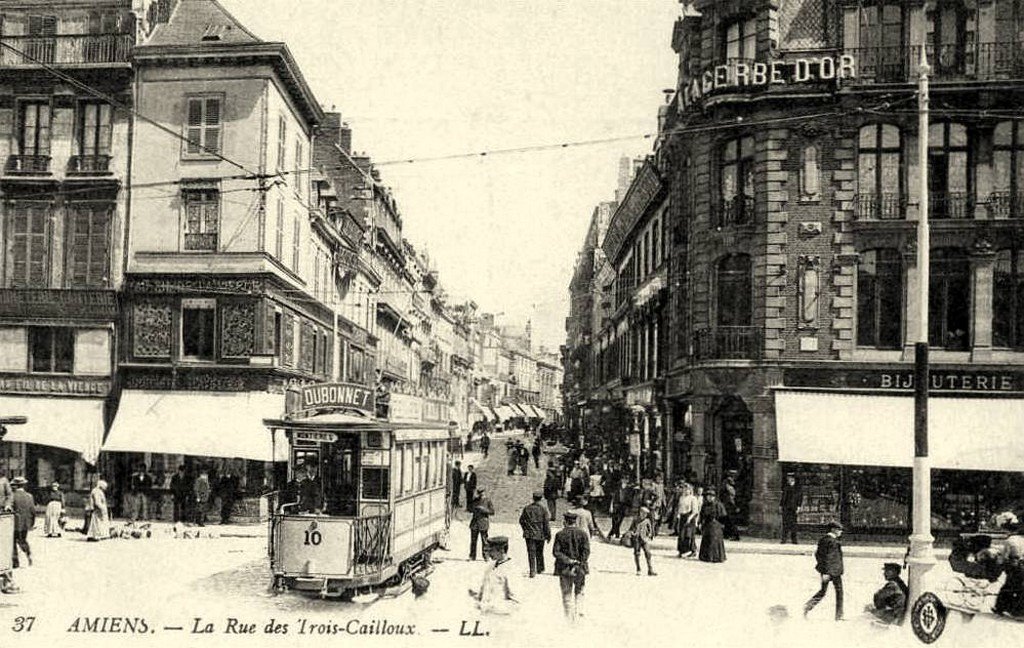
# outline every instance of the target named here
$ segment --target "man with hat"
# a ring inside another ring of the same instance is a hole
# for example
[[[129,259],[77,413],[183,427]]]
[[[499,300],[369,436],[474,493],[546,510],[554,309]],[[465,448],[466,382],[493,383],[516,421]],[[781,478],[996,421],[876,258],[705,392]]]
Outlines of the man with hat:
[[[469,526],[471,535],[470,560],[476,560],[478,540],[486,544],[489,528],[489,519],[495,512],[491,500],[486,496],[484,487],[477,487],[475,496],[470,505],[472,516]]]
[[[517,594],[519,590],[516,576],[508,556],[508,537],[496,536],[485,539],[484,552],[488,560],[479,591],[470,589],[468,594],[476,600],[480,612],[505,615],[512,613],[516,608],[519,601]]]
[[[549,520],[554,522],[556,515],[557,500],[564,481],[559,476],[557,467],[549,465],[547,475],[544,482],[543,489],[543,494],[546,501],[549,512]]]
[[[884,564],[883,571],[886,582],[873,596],[873,605],[866,607],[866,611],[874,616],[880,621],[887,624],[900,623],[903,617],[908,596],[908,587],[900,576],[902,566],[896,563],[889,562]]]
[[[809,613],[825,596],[829,583],[833,584],[836,597],[835,619],[839,621],[843,619],[843,590],[842,577],[844,570],[842,548],[839,539],[843,531],[842,525],[837,521],[833,521],[828,524],[828,532],[819,540],[815,555],[816,559],[816,570],[820,575],[821,585],[819,590],[805,603],[804,612],[805,619]]]
[[[519,522],[523,531],[523,535],[526,545],[528,556],[530,578],[545,571],[544,557],[543,552],[545,543],[551,540],[549,520],[549,511],[541,502],[544,497],[543,491],[534,491],[533,496],[533,501],[522,510]]]
[[[31,548],[27,539],[28,532],[34,527],[35,519],[35,504],[33,496],[24,489],[28,481],[19,476],[14,478],[11,483],[13,488],[12,505],[15,518],[15,545],[25,553],[29,565],[32,566]],[[12,556],[14,569],[19,567],[19,558],[16,548]]]
[[[577,515],[577,526],[582,530],[587,533],[588,537],[593,537],[595,534],[603,540],[606,539],[603,533],[594,520],[592,512],[587,507],[589,500],[585,495],[581,495],[572,500],[573,507],[569,510]]]
[[[316,459],[310,456],[305,458],[302,463],[302,468],[297,479],[297,486],[298,502],[297,513],[320,513],[323,506],[323,500],[321,482],[318,475],[318,468]]]
[[[564,612],[569,621],[575,621],[577,617],[582,615],[581,608],[586,578],[589,568],[588,563],[590,552],[589,536],[577,526],[577,514],[568,510],[564,515],[564,527],[556,534],[553,544],[553,555],[555,559],[555,571],[559,576]]]
[[[780,505],[782,517],[781,544],[785,544],[789,538],[793,545],[797,544],[797,512],[803,501],[802,489],[797,484],[795,474],[791,472],[786,474]]]

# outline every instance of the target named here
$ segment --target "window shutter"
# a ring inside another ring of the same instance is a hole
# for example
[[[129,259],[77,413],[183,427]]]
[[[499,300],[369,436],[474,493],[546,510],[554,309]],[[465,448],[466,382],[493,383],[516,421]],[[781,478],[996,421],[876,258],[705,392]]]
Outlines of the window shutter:
[[[111,151],[112,135],[112,106],[106,103],[97,105],[98,111],[97,120],[98,118],[97,154],[110,155]]]
[[[219,230],[219,202],[217,193],[212,191],[204,193],[204,218],[203,229],[204,233],[216,234]]]
[[[28,215],[26,207],[12,206],[13,214],[11,219],[13,248],[11,259],[11,280],[10,285],[14,288],[25,287],[27,283],[28,251],[29,240],[28,233]]]
[[[197,154],[202,152],[201,143],[202,138],[203,110],[203,103],[202,99],[188,99],[188,105],[187,128],[187,152],[191,154]]]
[[[205,139],[204,144],[208,152],[219,152],[221,147],[221,139],[220,135],[221,125],[221,103],[220,99],[214,98],[206,98],[204,126],[205,124]]]

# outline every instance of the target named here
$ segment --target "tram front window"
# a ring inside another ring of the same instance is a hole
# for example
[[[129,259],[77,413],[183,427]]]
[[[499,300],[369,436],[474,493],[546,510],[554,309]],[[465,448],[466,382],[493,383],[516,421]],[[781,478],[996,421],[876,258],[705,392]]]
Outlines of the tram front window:
[[[325,446],[324,486],[325,514],[337,516],[356,516],[358,489],[357,489],[359,445],[357,436],[342,436],[335,442]]]

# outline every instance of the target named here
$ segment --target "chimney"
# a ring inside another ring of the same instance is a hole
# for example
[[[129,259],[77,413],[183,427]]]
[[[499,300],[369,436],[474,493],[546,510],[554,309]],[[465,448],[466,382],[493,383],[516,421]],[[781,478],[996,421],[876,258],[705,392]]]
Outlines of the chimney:
[[[341,148],[351,155],[352,133],[351,127],[344,121],[339,128],[338,143]]]

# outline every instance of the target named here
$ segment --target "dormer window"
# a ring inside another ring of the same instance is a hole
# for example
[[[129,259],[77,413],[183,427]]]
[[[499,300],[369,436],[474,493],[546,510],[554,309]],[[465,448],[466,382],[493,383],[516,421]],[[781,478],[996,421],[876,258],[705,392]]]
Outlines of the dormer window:
[[[724,29],[724,60],[729,61],[741,60],[745,61],[754,59],[756,54],[756,42],[757,34],[756,19],[752,17],[735,20],[727,23]]]
[[[206,26],[204,33],[201,37],[201,41],[206,42],[214,42],[221,41],[224,34],[229,28],[227,25],[216,25],[212,24]]]

